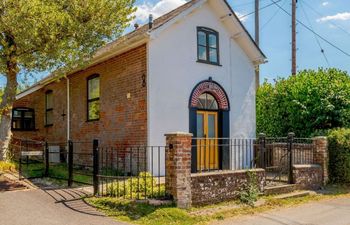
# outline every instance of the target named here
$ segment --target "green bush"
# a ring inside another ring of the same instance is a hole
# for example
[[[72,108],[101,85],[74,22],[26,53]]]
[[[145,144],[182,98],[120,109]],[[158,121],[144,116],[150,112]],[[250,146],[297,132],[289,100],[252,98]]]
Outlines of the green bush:
[[[248,171],[248,177],[247,182],[242,189],[239,194],[239,199],[241,202],[250,206],[254,206],[254,204],[258,199],[260,193],[258,185],[258,181],[256,173],[252,171]]]
[[[284,136],[289,132],[294,131],[298,137],[308,137],[314,134],[324,134],[328,130],[341,127],[350,127],[350,77],[347,72],[334,69],[320,69],[316,71],[312,70],[307,70],[299,72],[296,76],[291,76],[287,78],[278,78],[273,84],[266,82],[258,89],[257,96],[257,133],[263,132],[270,136]]]
[[[16,170],[16,166],[15,163],[11,162],[4,161],[0,161],[0,172],[14,171]]]
[[[139,175],[131,178],[110,183],[106,188],[107,194],[110,196],[122,197],[135,198],[152,198],[165,196],[165,188],[164,184],[158,185],[157,179],[147,172],[140,172]]]
[[[329,173],[330,181],[334,183],[350,183],[350,129],[337,129],[330,132],[328,136],[329,148]]]

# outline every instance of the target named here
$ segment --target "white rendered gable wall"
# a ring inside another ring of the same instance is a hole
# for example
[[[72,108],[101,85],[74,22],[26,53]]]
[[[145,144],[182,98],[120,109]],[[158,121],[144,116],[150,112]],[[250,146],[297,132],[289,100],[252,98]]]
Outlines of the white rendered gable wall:
[[[164,134],[177,131],[189,132],[189,98],[194,87],[201,81],[206,80],[210,77],[224,88],[229,98],[230,104],[230,134],[231,138],[255,138],[256,128],[255,105],[255,73],[253,64],[244,52],[231,37],[232,35],[221,21],[219,16],[211,8],[208,3],[206,3],[198,8],[178,22],[163,30],[155,37],[150,40],[148,48],[148,114],[148,144],[164,146],[165,142]],[[210,65],[197,62],[197,26],[203,26],[216,30],[219,34],[220,62],[221,66]],[[164,173],[164,155],[162,152],[161,157],[161,173]],[[156,165],[158,160],[154,160],[154,166],[153,171],[157,171]]]

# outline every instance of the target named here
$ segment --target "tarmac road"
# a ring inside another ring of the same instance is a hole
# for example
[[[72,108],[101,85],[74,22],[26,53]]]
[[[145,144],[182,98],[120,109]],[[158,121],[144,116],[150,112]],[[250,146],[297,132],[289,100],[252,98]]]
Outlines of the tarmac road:
[[[287,208],[279,210],[271,211],[265,213],[259,214],[252,216],[246,216],[233,218],[218,222],[213,223],[215,224],[222,225],[350,225],[350,198],[337,198],[339,199],[326,200],[318,202],[306,204],[291,208]]]
[[[78,198],[86,194],[83,190],[77,189],[60,189],[48,190],[36,189],[34,190],[10,191],[4,192],[0,192],[0,224],[3,225],[119,225],[126,224],[117,222],[97,211],[82,200]]]

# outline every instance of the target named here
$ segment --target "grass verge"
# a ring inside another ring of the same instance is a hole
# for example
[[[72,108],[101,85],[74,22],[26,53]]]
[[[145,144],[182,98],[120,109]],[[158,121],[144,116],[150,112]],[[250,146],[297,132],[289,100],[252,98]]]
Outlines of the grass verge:
[[[207,224],[211,221],[217,220],[221,220],[232,217],[243,215],[251,215],[274,209],[285,207],[291,207],[311,202],[336,198],[343,197],[350,197],[350,189],[348,186],[328,185],[323,194],[319,194],[296,198],[284,199],[276,199],[272,196],[268,197],[263,197],[264,204],[257,207],[253,207],[245,205],[240,205],[235,201],[229,202],[203,207],[193,208],[186,210],[176,208],[174,205],[160,206],[154,206],[143,203],[115,198],[90,198],[86,199],[87,202],[106,214],[118,220],[136,224],[150,224],[154,225],[169,224],[183,225],[202,224]]]
[[[33,178],[41,178],[44,176],[45,166],[43,162],[30,161],[28,164],[24,163],[22,165],[22,176],[28,178],[26,177]],[[59,163],[57,164],[51,164],[49,168],[49,176],[51,180],[55,179],[59,181],[57,182],[63,184],[68,182],[63,180],[68,180],[68,167],[66,163]],[[92,172],[80,169],[73,169],[73,179],[76,184],[84,183],[87,184],[92,184]],[[19,169],[19,162],[14,162],[0,161],[0,173],[8,172],[10,171],[18,173]]]

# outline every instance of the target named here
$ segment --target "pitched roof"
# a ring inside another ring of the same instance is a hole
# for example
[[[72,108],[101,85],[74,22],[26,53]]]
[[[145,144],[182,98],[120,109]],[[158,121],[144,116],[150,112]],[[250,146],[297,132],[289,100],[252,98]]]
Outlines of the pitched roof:
[[[104,54],[109,50],[117,48],[126,42],[130,40],[135,39],[141,36],[146,35],[150,32],[162,26],[186,10],[190,8],[202,0],[191,0],[186,3],[171,11],[159,17],[153,21],[152,29],[149,28],[149,24],[147,23],[136,29],[105,45],[105,46],[100,48],[95,54],[92,59],[97,58]],[[19,98],[26,95],[26,92],[32,89],[41,89],[37,86],[48,84],[58,76],[53,73],[46,77],[41,80],[27,89],[17,95],[17,98]],[[258,47],[253,39],[232,9],[226,0],[222,0],[227,6],[245,32],[258,50],[261,55],[265,58],[266,57],[259,47]]]
[[[112,42],[108,44],[99,50],[102,50],[106,48],[111,48],[111,47],[119,44],[125,41],[146,33],[156,29],[163,25],[187,9],[191,7],[201,0],[190,0],[190,1],[167,13],[159,17],[153,21],[152,29],[149,29],[149,23],[145,24],[138,28],[133,31],[132,31]]]

